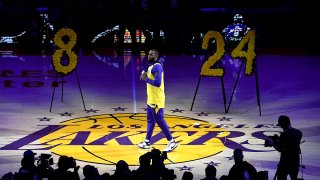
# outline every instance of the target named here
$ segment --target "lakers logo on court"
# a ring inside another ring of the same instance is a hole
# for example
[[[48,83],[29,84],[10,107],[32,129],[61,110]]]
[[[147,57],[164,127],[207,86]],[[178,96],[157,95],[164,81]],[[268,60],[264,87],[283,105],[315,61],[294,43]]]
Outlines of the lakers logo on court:
[[[135,165],[139,164],[138,157],[148,151],[137,148],[137,144],[145,138],[146,128],[146,114],[141,114],[104,114],[86,117],[82,117],[69,120],[63,122],[58,125],[50,126],[42,130],[50,131],[39,139],[40,144],[47,148],[53,153],[60,155],[64,155],[71,156],[78,160],[88,162],[104,164],[113,164],[121,159],[126,160],[129,165]],[[205,121],[181,116],[169,115],[165,115],[168,124],[173,136],[179,143],[179,147],[168,155],[171,161],[178,163],[196,160],[217,154],[225,149],[222,141],[228,134],[223,128],[214,128],[216,126]],[[162,150],[166,145],[167,141],[157,125],[151,139],[152,147]]]

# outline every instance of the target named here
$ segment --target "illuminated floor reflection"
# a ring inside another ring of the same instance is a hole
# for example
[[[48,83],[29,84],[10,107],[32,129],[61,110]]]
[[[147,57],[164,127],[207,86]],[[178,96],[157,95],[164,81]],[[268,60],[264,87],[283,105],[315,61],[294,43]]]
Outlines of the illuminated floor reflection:
[[[320,67],[319,56],[258,55],[256,61],[258,73],[250,75],[244,74],[245,66],[242,60],[225,57],[220,61],[225,73],[223,77],[200,77],[200,70],[206,56],[176,55],[161,56],[164,60],[166,99],[166,117],[174,136],[180,143],[180,147],[168,155],[169,160],[165,161],[167,167],[174,170],[180,180],[184,171],[191,171],[196,179],[204,178],[207,163],[214,163],[218,171],[217,178],[227,173],[233,162],[231,156],[234,148],[244,148],[245,160],[249,161],[260,171],[268,171],[269,179],[273,179],[280,154],[270,147],[264,147],[264,136],[282,132],[275,124],[279,115],[285,114],[291,117],[293,126],[301,130],[304,134],[301,146],[303,158],[302,162],[305,167],[298,176],[310,180],[319,178],[320,158],[319,154],[320,76],[318,72]],[[137,168],[138,157],[145,152],[137,148],[136,144],[144,138],[146,95],[145,83],[138,79],[144,65],[146,54],[132,55],[130,51],[125,51],[123,55],[112,54],[106,55],[101,51],[80,54],[77,69],[67,76],[55,76],[50,55],[39,56],[25,55],[2,50],[0,59],[1,85],[0,105],[1,115],[1,141],[0,158],[1,176],[8,171],[14,172],[18,170],[24,149],[32,149],[39,155],[43,153],[52,154],[55,163],[62,154],[75,157],[81,167],[89,163],[97,167],[101,174],[105,172],[112,174],[115,168],[112,164],[121,159],[127,160],[132,170]],[[153,139],[154,147],[162,149],[166,143],[160,131],[156,128]]]

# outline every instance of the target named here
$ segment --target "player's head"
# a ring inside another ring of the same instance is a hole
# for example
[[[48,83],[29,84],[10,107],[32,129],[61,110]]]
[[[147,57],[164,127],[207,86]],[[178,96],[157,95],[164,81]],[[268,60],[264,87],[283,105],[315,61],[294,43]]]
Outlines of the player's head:
[[[157,61],[159,54],[158,50],[156,49],[151,49],[148,54],[148,61],[151,62]]]

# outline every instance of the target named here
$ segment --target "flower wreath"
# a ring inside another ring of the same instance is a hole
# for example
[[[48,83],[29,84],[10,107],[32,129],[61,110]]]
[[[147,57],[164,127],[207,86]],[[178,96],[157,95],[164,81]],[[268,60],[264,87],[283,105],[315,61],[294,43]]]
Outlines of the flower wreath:
[[[77,57],[77,56],[72,50],[76,43],[77,35],[72,29],[66,28],[61,28],[55,35],[53,40],[54,40],[55,45],[61,48],[56,50],[52,57],[53,59],[53,64],[55,71],[59,72],[60,73],[67,74],[71,72],[76,68],[78,62]],[[65,65],[61,64],[61,58],[63,54],[64,50],[65,51],[69,58],[69,60],[68,65]],[[69,37],[69,42],[65,44],[61,38],[65,36]]]
[[[246,69],[245,73],[250,76],[253,70],[253,62],[256,56],[255,49],[255,32],[254,30],[250,30],[247,34],[240,42],[236,48],[232,51],[231,56],[234,58],[240,57],[241,58],[246,58],[247,60],[246,65]],[[244,48],[246,43],[248,43],[248,46],[247,51],[243,51],[242,49]]]
[[[224,72],[225,71],[221,68],[217,68],[211,69],[212,64],[213,65],[224,55],[225,51],[224,46],[225,46],[223,37],[220,32],[214,31],[208,31],[204,37],[203,39],[202,46],[203,49],[207,50],[210,39],[215,38],[217,44],[216,46],[217,48],[215,53],[211,56],[209,58],[203,65],[201,69],[201,75],[212,76],[222,76]]]

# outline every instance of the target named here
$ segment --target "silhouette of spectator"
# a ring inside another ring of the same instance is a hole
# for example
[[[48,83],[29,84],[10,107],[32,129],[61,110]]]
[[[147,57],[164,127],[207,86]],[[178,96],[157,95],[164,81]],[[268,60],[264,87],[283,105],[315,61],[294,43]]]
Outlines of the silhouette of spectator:
[[[51,154],[46,154],[42,153],[38,159],[36,165],[37,163],[37,170],[39,179],[46,178],[47,178],[52,174],[54,170],[54,169],[50,166],[53,165],[53,159],[51,158]]]
[[[126,161],[122,160],[119,160],[116,165],[116,169],[113,175],[111,175],[112,178],[110,179],[130,179],[131,176],[131,172],[128,165]]]
[[[217,180],[216,175],[217,171],[214,165],[208,164],[206,168],[205,169],[205,178],[201,180]]]
[[[161,154],[161,151],[158,149],[153,148],[151,152],[150,153],[150,154],[152,158],[151,170],[152,172],[152,178],[158,178],[162,176],[163,174],[164,176],[164,172],[166,168],[164,162],[165,159],[164,158]]]
[[[219,180],[229,180],[228,176],[226,175],[222,175]]]
[[[58,169],[56,169],[54,170],[52,175],[49,178],[49,180],[63,180],[80,180],[80,178],[78,172],[78,171],[80,167],[76,165],[76,161],[71,157],[65,156],[61,156],[58,161]],[[70,168],[73,168],[73,172],[69,171]]]
[[[145,180],[149,180],[151,177],[151,157],[149,153],[145,153],[139,157],[139,161],[140,165],[137,169],[137,170],[132,171],[132,176],[135,178],[133,179]]]
[[[34,162],[35,162],[35,157],[36,153],[35,153],[31,150],[26,150],[23,154],[23,156],[24,158],[28,158]]]
[[[7,172],[9,173],[4,174],[1,179],[2,180],[12,180],[13,178],[13,173],[11,172]]]
[[[160,179],[165,180],[172,180],[176,179],[176,176],[173,169],[169,169],[165,168],[163,172],[162,171],[162,175],[158,178]]]
[[[272,140],[272,142],[269,142],[275,149],[281,153],[277,171],[276,174],[278,180],[286,180],[288,175],[290,175],[291,180],[296,180],[298,175],[299,170],[300,158],[301,151],[300,148],[300,144],[302,137],[302,133],[300,130],[296,129],[291,126],[290,118],[287,116],[282,115],[278,117],[278,122],[277,126],[279,126],[285,131],[281,133],[277,141],[277,139]]]
[[[111,175],[110,174],[106,172],[107,173],[102,173],[104,174],[100,175],[100,180],[110,180],[111,179]]]
[[[257,173],[257,171],[255,167],[246,161],[243,160],[244,157],[241,149],[235,149],[233,154],[235,163],[231,168],[228,175],[228,179],[235,180],[252,180],[256,179]]]
[[[189,171],[186,171],[183,173],[182,180],[193,180],[193,173]]]
[[[89,165],[85,165],[83,168],[83,174],[85,178],[82,180],[99,180],[100,178],[100,176],[97,168],[93,166]]]
[[[34,160],[32,158],[28,157],[23,157],[21,161],[21,167],[20,167],[18,172],[14,174],[13,179],[16,180],[31,180],[38,179],[36,167],[34,164]]]
[[[149,166],[148,164],[150,161],[149,157],[150,158],[152,163],[150,167],[150,177],[149,179],[156,180],[160,179],[165,180],[172,180],[176,178],[176,176],[174,172],[174,170],[166,168],[164,162],[165,159],[167,159],[167,155],[159,150],[159,149],[154,148],[151,150],[152,151],[145,154],[146,156],[144,157],[143,155],[143,158],[146,158],[145,161],[146,164],[144,166],[149,168],[148,166]]]
[[[21,166],[19,169],[19,171],[14,174],[13,179],[29,179],[38,178],[39,171],[38,173],[37,167],[35,164],[35,157],[36,153],[35,153],[31,150],[27,150],[23,153],[23,157],[21,160]]]
[[[256,178],[258,180],[268,180],[268,171],[258,171]]]

